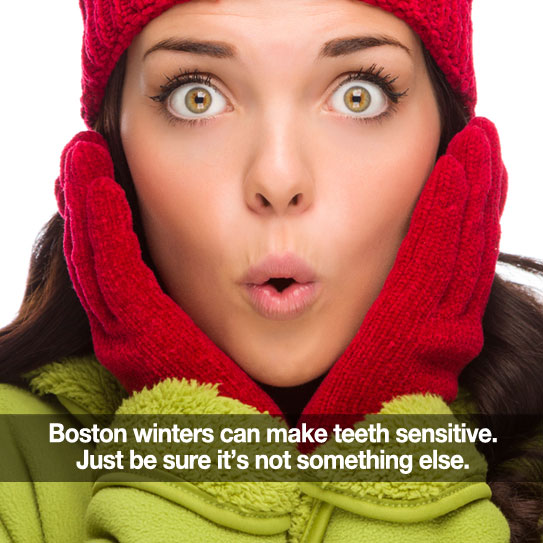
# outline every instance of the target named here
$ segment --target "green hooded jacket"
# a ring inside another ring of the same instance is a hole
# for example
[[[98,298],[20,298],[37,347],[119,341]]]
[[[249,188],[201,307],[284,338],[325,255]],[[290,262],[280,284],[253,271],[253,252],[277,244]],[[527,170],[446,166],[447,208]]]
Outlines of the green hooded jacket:
[[[370,482],[317,483],[299,482],[188,482],[173,472],[171,480],[141,481],[102,478],[95,482],[39,482],[51,467],[52,460],[41,455],[31,435],[9,428],[2,450],[18,459],[20,469],[28,475],[28,482],[0,482],[0,543],[114,543],[241,543],[248,542],[289,543],[386,543],[390,542],[415,543],[506,543],[510,541],[509,525],[501,512],[492,502],[490,488],[485,482],[417,483]],[[63,414],[77,421],[90,413],[99,421],[105,416],[110,423],[120,414],[248,414],[257,412],[236,400],[220,396],[216,386],[170,379],[128,397],[114,377],[93,358],[77,358],[47,365],[29,375],[29,391],[9,385],[0,385],[0,409],[3,414]],[[462,395],[449,407],[438,396],[414,395],[397,398],[384,405],[382,413],[393,414],[426,413],[449,414],[469,411],[469,400]],[[473,447],[473,459],[486,471],[486,462]]]

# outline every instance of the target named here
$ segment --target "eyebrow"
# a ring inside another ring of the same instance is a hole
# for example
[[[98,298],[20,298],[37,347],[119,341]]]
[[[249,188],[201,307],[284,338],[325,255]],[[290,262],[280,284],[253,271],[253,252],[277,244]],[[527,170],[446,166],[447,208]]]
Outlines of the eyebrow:
[[[328,41],[323,46],[319,54],[319,58],[330,57],[337,57],[351,54],[358,51],[381,46],[391,46],[398,47],[404,50],[410,55],[412,54],[411,50],[405,45],[393,38],[385,36],[354,36],[356,37],[339,38]]]
[[[202,41],[190,39],[172,38],[168,38],[157,43],[145,52],[143,59],[144,60],[153,52],[161,50],[191,53],[198,55],[222,59],[226,58],[229,59],[236,58],[237,50],[234,46],[223,42],[213,41]],[[323,45],[319,53],[318,58],[332,58],[349,55],[359,51],[371,48],[383,46],[391,46],[398,47],[406,51],[410,55],[412,54],[411,50],[406,46],[397,40],[393,38],[385,36],[356,36],[332,39]]]
[[[169,38],[159,42],[146,51],[143,57],[144,61],[147,56],[156,51],[161,50],[184,52],[217,58],[233,58],[237,55],[236,48],[226,43],[213,41],[200,41],[189,39]]]

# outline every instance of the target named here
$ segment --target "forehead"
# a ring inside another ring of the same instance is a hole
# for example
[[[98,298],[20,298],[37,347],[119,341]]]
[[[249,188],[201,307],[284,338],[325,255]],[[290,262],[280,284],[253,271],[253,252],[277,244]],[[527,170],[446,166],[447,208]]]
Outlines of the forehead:
[[[136,40],[140,46],[149,48],[156,41],[179,35],[232,42],[241,50],[253,47],[272,47],[275,53],[282,52],[286,55],[292,54],[296,49],[316,53],[322,43],[341,35],[359,35],[363,34],[392,37],[413,51],[419,46],[418,37],[406,23],[388,12],[357,0],[192,0],[173,7],[149,23]]]

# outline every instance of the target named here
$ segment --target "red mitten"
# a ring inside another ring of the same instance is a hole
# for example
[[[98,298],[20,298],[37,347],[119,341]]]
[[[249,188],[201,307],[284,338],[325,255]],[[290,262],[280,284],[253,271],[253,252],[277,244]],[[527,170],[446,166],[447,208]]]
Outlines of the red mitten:
[[[480,353],[483,345],[482,319],[495,273],[500,233],[499,221],[505,198],[507,176],[501,160],[499,141],[494,125],[486,119],[476,118],[451,141],[445,155],[439,159],[422,192],[412,217],[409,231],[400,248],[394,265],[379,296],[368,312],[359,331],[343,355],[335,364],[305,409],[303,414],[332,413],[352,415],[378,413],[384,403],[400,395],[429,392],[440,396],[447,402],[453,401],[457,395],[458,377],[463,368]]]
[[[64,251],[70,276],[79,298],[89,318],[95,353],[101,364],[114,374],[129,392],[153,385],[169,377],[195,379],[201,383],[219,384],[221,394],[237,399],[260,410],[275,414],[281,412],[274,403],[242,369],[221,351],[161,289],[153,273],[142,260],[139,242],[133,230],[131,213],[123,191],[114,180],[113,164],[105,140],[97,132],[81,132],[67,146],[62,154],[61,173],[56,185],[56,194],[60,212],[65,220]]]

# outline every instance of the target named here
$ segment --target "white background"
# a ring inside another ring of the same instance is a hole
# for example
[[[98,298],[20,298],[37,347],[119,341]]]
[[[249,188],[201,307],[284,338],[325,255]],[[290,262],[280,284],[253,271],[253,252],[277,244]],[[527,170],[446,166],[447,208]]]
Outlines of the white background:
[[[5,2],[2,6],[2,25],[0,35],[0,70],[2,82],[0,86],[0,118],[2,122],[0,204],[0,327],[8,323],[15,315],[22,297],[32,244],[39,230],[56,210],[53,189],[62,148],[76,132],[85,128],[79,117],[80,44],[82,28],[77,0],[27,0],[23,2]],[[502,251],[543,258],[543,153],[542,60],[541,26],[543,18],[543,2],[539,0],[474,0],[474,45],[479,94],[477,113],[494,121],[500,133],[504,160],[508,168],[510,185],[507,205],[503,220]]]

